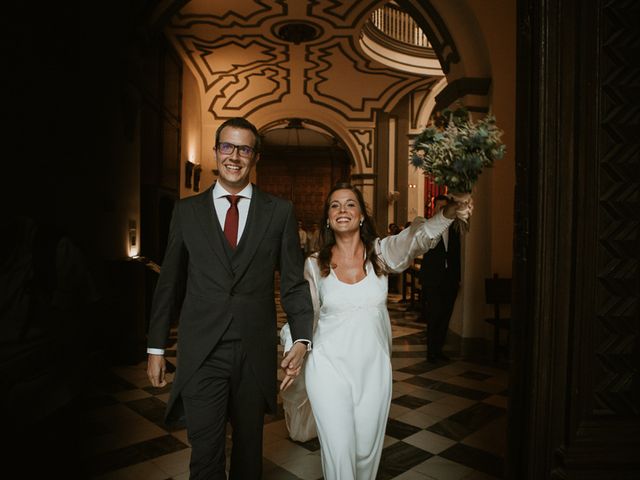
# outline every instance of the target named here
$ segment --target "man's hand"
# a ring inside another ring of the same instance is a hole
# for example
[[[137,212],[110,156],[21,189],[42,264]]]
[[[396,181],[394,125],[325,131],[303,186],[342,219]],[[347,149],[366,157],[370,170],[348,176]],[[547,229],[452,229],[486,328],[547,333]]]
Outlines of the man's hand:
[[[295,378],[295,376],[289,375],[285,375],[285,376],[282,381],[280,386],[280,390],[283,391],[287,389],[293,382]]]
[[[296,377],[300,374],[307,348],[306,344],[302,342],[296,342],[285,356],[281,363],[281,367],[285,374],[280,386],[281,391],[285,390],[292,384]]]
[[[285,356],[281,363],[281,367],[284,371],[285,375],[293,376],[297,376],[300,372],[307,349],[306,343],[300,342],[296,342]]]
[[[165,359],[163,355],[159,355],[149,354],[148,357],[147,373],[150,383],[155,387],[163,387],[167,385],[165,377],[166,371],[166,363]]]

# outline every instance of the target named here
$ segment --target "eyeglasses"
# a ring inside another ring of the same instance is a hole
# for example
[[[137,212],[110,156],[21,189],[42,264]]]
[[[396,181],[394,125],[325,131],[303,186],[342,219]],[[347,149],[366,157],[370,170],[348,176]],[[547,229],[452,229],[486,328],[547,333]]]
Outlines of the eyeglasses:
[[[225,142],[220,142],[216,147],[219,152],[225,155],[231,155],[237,149],[239,156],[244,157],[251,157],[255,153],[255,149],[247,145],[236,145],[231,143]]]

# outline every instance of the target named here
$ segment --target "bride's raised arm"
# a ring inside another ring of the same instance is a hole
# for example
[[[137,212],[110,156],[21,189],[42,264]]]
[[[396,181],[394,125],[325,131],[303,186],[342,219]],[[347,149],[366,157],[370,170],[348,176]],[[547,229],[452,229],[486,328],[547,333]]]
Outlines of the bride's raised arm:
[[[398,234],[386,237],[378,241],[376,246],[377,252],[382,258],[389,272],[399,273],[409,267],[415,257],[423,254],[427,251],[436,246],[442,234],[451,224],[454,220],[445,217],[442,210],[430,218],[417,217],[412,221],[411,225]]]

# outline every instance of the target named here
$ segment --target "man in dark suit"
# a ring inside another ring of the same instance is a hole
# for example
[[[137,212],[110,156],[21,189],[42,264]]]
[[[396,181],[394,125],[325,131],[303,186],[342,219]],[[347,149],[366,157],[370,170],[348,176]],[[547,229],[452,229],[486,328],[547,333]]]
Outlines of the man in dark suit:
[[[460,276],[460,238],[458,229],[450,226],[443,234],[437,246],[424,254],[421,265],[420,274],[420,279],[422,291],[422,316],[427,325],[427,360],[431,363],[435,363],[439,360],[449,361],[449,359],[442,351],[444,346],[451,316],[459,288]],[[449,198],[444,195],[438,195],[434,201],[434,214],[449,204]]]
[[[216,184],[201,194],[178,201],[174,208],[166,251],[154,296],[148,339],[148,375],[153,387],[166,386],[164,351],[172,322],[179,312],[178,355],[176,375],[172,386],[165,419],[169,424],[184,421],[192,448],[190,479],[225,479],[225,424],[230,421],[233,430],[230,478],[248,480],[262,478],[262,432],[265,412],[276,413],[277,381],[277,340],[274,289],[274,272],[279,269],[281,299],[295,343],[281,363],[281,367],[295,376],[311,343],[313,312],[309,287],[303,276],[303,264],[292,203],[262,192],[250,183],[250,174],[260,156],[260,139],[257,129],[244,118],[232,118],[221,125],[216,132],[215,153],[219,174]]]

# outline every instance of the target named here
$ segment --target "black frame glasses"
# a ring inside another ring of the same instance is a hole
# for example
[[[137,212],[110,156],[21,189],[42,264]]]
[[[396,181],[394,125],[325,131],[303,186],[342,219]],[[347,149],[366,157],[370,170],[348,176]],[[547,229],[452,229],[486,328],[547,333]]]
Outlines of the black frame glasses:
[[[247,145],[237,145],[227,142],[221,142],[216,145],[216,149],[221,153],[225,155],[232,155],[235,150],[237,149],[239,156],[249,158],[255,154],[256,152],[255,148]]]

